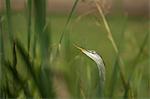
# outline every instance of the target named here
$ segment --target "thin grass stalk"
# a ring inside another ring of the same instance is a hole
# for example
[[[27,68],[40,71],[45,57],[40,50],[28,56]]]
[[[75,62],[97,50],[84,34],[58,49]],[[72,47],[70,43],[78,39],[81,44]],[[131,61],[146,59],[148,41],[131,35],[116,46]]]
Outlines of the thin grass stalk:
[[[11,18],[12,20],[11,15],[11,5],[10,0],[6,0],[5,2],[6,8],[6,15],[8,28],[8,31],[10,42],[14,41],[13,40],[13,35],[12,26],[12,22]]]
[[[62,41],[65,33],[68,27],[74,12],[79,0],[75,0],[75,1],[71,10],[68,17],[63,29],[61,33],[61,34],[58,45],[56,52],[56,56],[55,56],[56,58],[59,53],[61,46]]]
[[[2,66],[3,59],[5,59],[4,52],[3,40],[3,36],[2,23],[2,19],[1,21],[2,17],[0,15],[0,63],[1,65],[0,66]],[[1,67],[0,69],[1,70]],[[1,72],[1,73],[2,73],[3,72]]]
[[[13,43],[13,64],[12,64],[14,68],[15,69],[16,69],[17,61],[16,50],[16,46],[14,41]]]
[[[119,52],[116,44],[114,40],[109,26],[104,14],[100,5],[101,4],[97,4],[99,3],[95,1],[96,6],[102,18],[103,22],[108,34],[108,37],[111,42],[116,53],[118,53]]]
[[[100,5],[95,1],[96,6],[101,16],[103,21],[108,34],[108,38],[112,44],[113,47],[117,55],[119,52],[119,51],[114,39],[112,35],[112,33],[107,21],[104,14]],[[125,73],[122,71],[124,70],[123,67],[125,67],[124,61],[123,60],[121,56],[118,57],[119,63],[119,69],[120,73],[119,71],[120,75],[124,88],[125,92],[124,93],[124,97],[125,99],[129,97],[127,92],[129,92],[127,90],[131,89],[131,85],[129,81],[128,83],[125,77]],[[132,90],[131,93],[133,96]]]
[[[32,59],[33,62],[36,56],[36,52],[37,44],[37,34],[35,33],[33,33],[33,40],[32,53],[32,57],[33,61]]]
[[[58,46],[56,50],[55,58],[58,56],[61,48],[61,44],[65,33],[66,33],[66,31],[68,28],[71,21],[71,19],[75,10],[77,5],[79,1],[80,0],[75,0],[75,1],[70,12],[66,22],[62,31],[60,37],[58,44]],[[69,34],[69,33],[68,32],[68,34]]]
[[[12,20],[11,7],[11,1],[10,0],[6,0],[5,2],[6,8],[6,13],[7,25],[8,33],[8,37],[10,45],[10,48],[13,49],[13,40],[15,36],[13,32],[12,24]],[[14,53],[12,52],[11,52],[12,54]],[[14,57],[13,56],[13,58],[14,58]]]
[[[118,47],[117,46],[112,35],[112,33],[107,21],[101,7],[98,3],[97,1],[94,1],[99,12],[101,16],[106,29],[108,34],[108,38],[112,44],[113,47],[117,55],[119,52]],[[121,57],[121,56],[118,57],[119,61],[120,65],[119,64],[120,75],[124,88],[125,89],[129,87],[131,85],[129,84],[128,84],[125,78],[125,73],[123,71],[124,69],[123,68],[125,65],[122,58]]]
[[[148,62],[148,70],[150,71],[150,35],[149,35],[148,40],[148,50],[149,48],[148,55],[149,53]],[[150,80],[149,78],[148,83],[148,87],[150,91]],[[149,27],[148,31],[150,34],[150,29]],[[149,72],[148,73],[150,79],[150,77],[150,72]],[[150,21],[148,25],[150,26]]]
[[[27,30],[28,34],[27,39],[28,43],[27,44],[28,54],[30,50],[30,46],[31,36],[31,32],[32,26],[31,28],[32,22],[31,24],[32,18],[32,0],[28,0],[27,2],[28,16],[28,23],[27,28],[28,26]]]
[[[61,35],[60,39],[59,40],[59,44],[61,44],[62,40],[66,30],[68,27],[74,12],[79,0],[76,0],[74,3],[70,13],[69,14],[69,15],[66,22],[62,32]]]
[[[2,18],[0,15],[0,97],[1,97],[5,96],[3,94],[3,89],[4,85],[2,84],[3,82],[2,81],[4,77],[3,74],[3,59],[5,59],[4,51],[3,42],[3,36],[2,23]]]
[[[124,98],[128,98],[129,97],[127,91],[127,90],[131,89],[131,85],[129,81],[128,83],[125,78],[125,73],[123,71],[124,69],[123,68],[125,65],[123,59],[122,60],[121,56],[118,57],[119,61],[119,65],[120,63],[119,67],[120,73],[119,71],[120,75],[124,88],[125,92],[124,93]],[[99,6],[97,2],[95,2],[98,10],[102,18],[107,31],[109,40],[110,40],[116,53],[118,53],[119,50],[118,49],[116,44],[114,40],[109,26],[107,21],[101,8],[100,5]],[[133,95],[132,91],[131,94]]]

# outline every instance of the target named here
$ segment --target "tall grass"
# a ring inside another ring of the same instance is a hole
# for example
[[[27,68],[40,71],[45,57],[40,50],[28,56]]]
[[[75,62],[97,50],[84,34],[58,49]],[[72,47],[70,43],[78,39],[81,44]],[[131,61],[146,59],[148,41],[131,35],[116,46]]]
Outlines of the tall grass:
[[[27,47],[28,51],[26,51],[25,47],[26,45],[22,45],[20,40],[19,39],[14,37],[15,35],[12,30],[12,25],[11,8],[11,4],[10,0],[6,0],[6,17],[8,28],[9,38],[6,38],[10,40],[10,45],[12,46],[10,50],[12,51],[12,61],[10,60],[5,59],[4,52],[3,53],[4,47],[3,49],[4,39],[4,34],[1,30],[1,52],[3,56],[1,56],[1,61],[2,65],[1,68],[4,72],[2,73],[4,77],[1,77],[6,85],[1,84],[1,97],[6,98],[15,98],[19,97],[19,94],[22,89],[24,97],[29,98],[33,98],[35,93],[39,93],[36,97],[49,98],[54,98],[54,96],[51,79],[52,79],[50,71],[50,65],[49,60],[50,52],[49,48],[50,42],[50,34],[46,26],[46,1],[44,0],[33,1],[34,7],[34,12],[35,12],[34,16],[35,21],[34,22],[35,26],[34,41],[32,49],[33,49],[33,57],[32,54],[30,55],[31,32],[32,26],[31,28],[32,16],[32,0],[28,0],[27,6],[28,10],[28,15],[27,40]],[[26,77],[26,79],[22,79],[22,76],[21,71],[18,70],[18,68],[26,68],[28,74],[24,74]],[[40,59],[37,59],[37,56],[35,56],[37,50],[37,46],[39,46],[40,54],[39,53]],[[36,88],[32,91],[29,84],[29,82],[34,84]],[[21,58],[23,65],[24,63],[24,66],[19,63]],[[41,61],[38,65],[37,61]],[[1,22],[1,29],[2,27],[2,20]]]

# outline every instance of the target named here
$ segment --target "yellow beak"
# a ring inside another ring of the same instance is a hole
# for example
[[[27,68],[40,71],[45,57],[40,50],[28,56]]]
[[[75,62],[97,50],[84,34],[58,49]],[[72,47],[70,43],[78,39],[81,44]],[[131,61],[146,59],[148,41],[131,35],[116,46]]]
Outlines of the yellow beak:
[[[75,47],[83,52],[87,51],[86,50],[80,47],[75,44],[74,45]]]

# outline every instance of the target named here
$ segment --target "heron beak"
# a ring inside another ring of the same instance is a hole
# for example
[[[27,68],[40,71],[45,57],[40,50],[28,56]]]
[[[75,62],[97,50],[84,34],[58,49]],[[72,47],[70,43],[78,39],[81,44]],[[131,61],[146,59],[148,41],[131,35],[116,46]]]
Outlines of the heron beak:
[[[95,61],[94,58],[93,54],[92,54],[87,50],[80,47],[74,44],[75,47],[80,50],[86,55],[91,58],[91,59]]]
[[[84,53],[86,50],[80,47],[75,44],[74,45],[75,47],[80,50]]]

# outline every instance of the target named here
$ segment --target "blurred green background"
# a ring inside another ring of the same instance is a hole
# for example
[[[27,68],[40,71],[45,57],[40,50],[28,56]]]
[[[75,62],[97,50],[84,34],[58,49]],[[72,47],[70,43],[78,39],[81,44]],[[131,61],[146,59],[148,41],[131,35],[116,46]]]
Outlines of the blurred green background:
[[[54,99],[52,98],[65,99],[100,99],[98,83],[99,82],[98,71],[95,63],[73,46],[74,43],[84,48],[94,50],[102,56],[105,62],[106,74],[106,78],[104,94],[104,98],[126,98],[133,99],[137,98],[141,99],[150,97],[150,68],[149,66],[150,62],[149,39],[149,21],[147,0],[142,1],[138,0],[137,2],[137,6],[134,6],[136,1],[134,0],[131,2],[127,0],[107,0],[109,1],[100,0],[100,3],[104,12],[106,20],[110,27],[113,38],[118,48],[119,53],[116,53],[112,44],[108,37],[107,30],[103,20],[94,3],[88,0],[73,0],[69,1],[65,0],[60,1],[48,0],[26,0],[28,1],[20,0],[13,0],[15,1],[7,0],[0,0],[1,10],[0,14],[1,44],[1,93],[1,98],[17,98],[21,99],[28,98],[47,98]],[[124,63],[123,70],[124,74],[124,78],[128,85],[124,85],[120,76],[118,67],[120,67],[118,56],[121,57]]]

